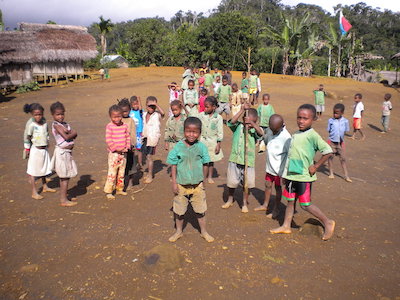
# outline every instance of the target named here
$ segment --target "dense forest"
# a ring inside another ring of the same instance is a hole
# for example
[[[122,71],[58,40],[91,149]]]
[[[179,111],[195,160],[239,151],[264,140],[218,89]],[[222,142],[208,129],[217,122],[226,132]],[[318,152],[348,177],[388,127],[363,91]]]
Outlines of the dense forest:
[[[317,5],[300,4],[296,6],[285,6],[278,0],[222,0],[219,6],[206,17],[203,13],[178,11],[169,21],[159,17],[139,19],[113,24],[112,20],[101,18],[100,22],[92,24],[88,29],[98,41],[102,54],[119,54],[125,57],[132,66],[155,64],[161,66],[179,66],[188,65],[195,66],[205,62],[214,67],[243,70],[248,68],[247,61],[249,50],[252,66],[261,72],[268,72],[301,75],[311,74],[337,76],[354,76],[360,73],[364,68],[376,70],[394,70],[396,62],[390,59],[392,55],[400,51],[400,13],[373,8],[363,3],[346,6],[339,5],[334,8],[337,13],[332,15]],[[338,16],[340,9],[352,25],[352,29],[345,35],[340,34]],[[88,67],[97,63],[98,59],[88,63]]]

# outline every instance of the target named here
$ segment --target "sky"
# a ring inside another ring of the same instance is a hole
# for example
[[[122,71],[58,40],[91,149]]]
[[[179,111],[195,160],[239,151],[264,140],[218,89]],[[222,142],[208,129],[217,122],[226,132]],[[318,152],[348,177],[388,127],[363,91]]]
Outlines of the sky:
[[[218,6],[219,0],[202,0],[198,1],[182,0],[0,0],[0,8],[3,13],[3,19],[5,26],[11,29],[15,27],[18,22],[45,23],[49,20],[54,21],[59,24],[80,25],[87,26],[94,22],[98,22],[98,16],[103,15],[106,19],[110,18],[112,22],[120,22],[145,17],[163,17],[168,20],[179,10],[188,11],[203,12],[207,15],[210,11]],[[333,7],[338,4],[349,5],[364,2],[373,7],[378,7],[382,9],[390,9],[396,12],[400,12],[400,1],[396,0],[392,1],[372,0],[357,1],[345,0],[340,1],[330,0],[305,0],[301,1],[293,0],[281,0],[282,3],[288,5],[296,5],[300,3],[315,4],[321,6],[330,13],[333,13]]]

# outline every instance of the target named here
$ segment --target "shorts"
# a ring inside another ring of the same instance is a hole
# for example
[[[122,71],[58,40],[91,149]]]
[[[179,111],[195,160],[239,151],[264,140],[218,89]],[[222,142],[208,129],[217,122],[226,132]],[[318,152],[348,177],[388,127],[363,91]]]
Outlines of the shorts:
[[[353,128],[356,129],[361,129],[361,118],[353,118]]]
[[[311,205],[311,194],[312,182],[302,182],[286,180],[285,185],[282,196],[288,201],[294,201],[298,199],[300,205],[303,206],[307,206]]]
[[[256,94],[258,90],[257,88],[249,88],[249,94],[251,95],[252,94]]]
[[[344,153],[344,143],[342,142],[335,142],[329,141],[329,143],[333,151],[333,155],[338,156],[341,161],[346,161],[346,159]]]
[[[230,114],[231,112],[230,108],[230,104],[226,102],[219,102],[219,106],[216,110],[218,114],[220,114],[224,112],[227,114]]]
[[[178,215],[182,216],[186,213],[188,204],[190,202],[193,208],[194,212],[200,214],[204,214],[207,209],[206,196],[204,187],[202,182],[196,185],[178,185],[178,194],[174,196],[173,203],[173,212]]]
[[[280,176],[272,175],[268,173],[266,173],[265,180],[271,182],[275,184],[275,186],[281,186],[281,178]]]
[[[227,184],[228,188],[237,188],[240,184],[244,187],[244,165],[237,164],[233,162],[228,162],[227,179]],[[247,170],[247,182],[248,188],[254,188],[255,186],[255,171],[254,167],[248,167]]]
[[[137,150],[141,150],[142,146],[142,132],[137,132],[136,135],[136,148]]]
[[[143,140],[143,144],[141,150],[141,152],[145,155],[155,155],[156,151],[156,146],[147,146],[147,138],[144,138]]]
[[[315,105],[316,109],[316,112],[320,112],[321,113],[325,111],[325,105]]]

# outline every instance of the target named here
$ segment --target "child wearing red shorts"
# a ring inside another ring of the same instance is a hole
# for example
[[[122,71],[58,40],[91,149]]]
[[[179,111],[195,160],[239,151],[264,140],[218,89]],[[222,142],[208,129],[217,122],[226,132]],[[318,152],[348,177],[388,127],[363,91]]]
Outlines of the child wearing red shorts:
[[[318,168],[328,160],[332,155],[332,149],[312,127],[313,120],[316,120],[316,110],[314,106],[310,104],[304,104],[299,107],[297,113],[297,124],[300,130],[293,134],[288,156],[285,170],[283,174],[285,181],[284,185],[283,198],[288,201],[283,225],[275,229],[270,230],[271,233],[291,233],[291,224],[294,212],[295,202],[297,200],[302,208],[320,220],[324,227],[324,233],[322,239],[327,240],[332,237],[335,226],[335,222],[327,217],[318,207],[311,203],[311,189],[312,183],[317,179],[315,174]],[[314,158],[316,151],[321,152],[322,156],[317,163],[314,163]]]
[[[279,207],[282,195],[281,183],[281,179],[285,166],[291,140],[291,136],[285,127],[283,117],[277,114],[273,114],[269,120],[269,127],[264,137],[264,141],[267,146],[266,175],[264,203],[253,210],[258,211],[267,211],[269,204],[273,184],[275,184],[276,195],[272,212],[267,214],[267,217],[276,219],[279,214]]]
[[[362,94],[358,93],[354,95],[354,97],[353,116],[353,134],[351,138],[354,139],[357,132],[361,133],[361,140],[365,140],[365,136],[361,129],[361,122],[363,115],[364,109],[364,105],[361,100],[362,100]]]

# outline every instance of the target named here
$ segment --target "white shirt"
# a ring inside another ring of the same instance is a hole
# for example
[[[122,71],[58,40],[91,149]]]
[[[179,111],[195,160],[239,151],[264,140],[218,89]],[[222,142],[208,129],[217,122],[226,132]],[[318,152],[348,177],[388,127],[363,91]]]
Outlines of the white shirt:
[[[153,147],[157,146],[159,140],[161,135],[160,128],[160,123],[161,117],[160,113],[156,112],[150,115],[150,117],[148,121],[146,121],[146,117],[148,113],[149,112],[144,112],[143,115],[143,137],[148,139],[147,140],[147,146],[151,146]]]
[[[361,118],[362,116],[361,117],[361,112],[364,111],[364,106],[362,102],[361,101],[359,102],[354,105],[354,109],[353,118]]]
[[[180,97],[181,92],[176,90],[170,89],[169,90],[169,102],[172,102],[174,100],[179,100],[179,95]]]
[[[214,92],[217,93],[218,89],[221,85],[221,82],[214,82],[213,84],[214,88]]]
[[[285,166],[288,153],[290,146],[291,140],[291,136],[285,127],[275,136],[272,131],[268,128],[266,135],[264,137],[264,141],[267,147],[266,172],[272,175],[281,177],[283,173]]]
[[[261,82],[259,77],[257,77],[257,88],[258,92],[261,92]]]

